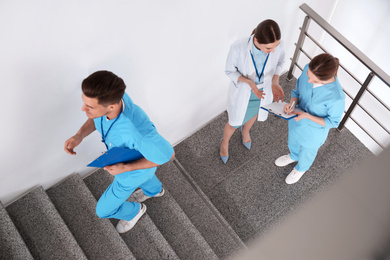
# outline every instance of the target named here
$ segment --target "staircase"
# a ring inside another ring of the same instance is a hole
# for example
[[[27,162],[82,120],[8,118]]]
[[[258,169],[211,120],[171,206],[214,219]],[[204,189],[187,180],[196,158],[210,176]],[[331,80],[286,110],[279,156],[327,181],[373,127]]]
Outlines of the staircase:
[[[325,189],[347,170],[351,168],[363,158],[373,155],[346,129],[341,131],[331,130],[327,141],[318,153],[317,159],[312,167],[296,185],[285,185],[284,179],[294,166],[279,168],[272,163],[278,156],[288,153],[287,142],[287,123],[283,120],[272,116],[265,122],[255,124],[251,132],[253,142],[251,152],[241,144],[241,135],[237,130],[231,140],[229,162],[225,165],[218,159],[219,142],[227,117],[226,113],[222,113],[210,123],[175,147],[176,157],[173,161],[159,167],[156,174],[162,182],[166,192],[163,197],[146,200],[147,212],[132,230],[121,235],[114,229],[118,219],[101,219],[95,215],[96,202],[114,178],[103,170],[99,169],[82,178],[76,173],[45,191],[40,185],[5,207],[0,202],[0,259],[115,259],[175,259],[190,260],[227,259],[234,253],[243,248],[255,238],[265,233],[306,202],[316,193]],[[287,82],[284,74],[280,81],[285,90],[287,101],[295,81]]]

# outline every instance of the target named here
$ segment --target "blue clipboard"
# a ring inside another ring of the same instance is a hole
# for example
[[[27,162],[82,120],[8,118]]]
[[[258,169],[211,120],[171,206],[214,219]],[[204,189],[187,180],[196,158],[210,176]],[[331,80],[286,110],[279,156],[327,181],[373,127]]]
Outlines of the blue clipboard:
[[[102,168],[106,166],[115,164],[123,162],[127,162],[134,161],[145,157],[138,151],[133,149],[126,148],[114,147],[104,153],[99,157],[93,161],[89,164],[86,166],[93,167],[97,167]]]
[[[263,107],[262,105],[261,108],[272,114],[277,116],[286,120],[289,120],[293,118],[298,116],[297,114],[293,114],[287,115],[288,114],[284,113],[283,106],[288,103],[283,102],[274,102],[272,103],[267,105]],[[302,111],[302,110],[296,107],[295,107],[294,111]]]

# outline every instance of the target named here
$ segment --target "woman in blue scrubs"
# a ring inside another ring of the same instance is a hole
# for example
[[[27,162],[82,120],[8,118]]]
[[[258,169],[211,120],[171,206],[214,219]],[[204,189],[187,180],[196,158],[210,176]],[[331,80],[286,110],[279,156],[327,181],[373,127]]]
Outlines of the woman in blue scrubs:
[[[278,100],[283,98],[284,94],[279,82],[279,76],[282,71],[285,56],[279,26],[274,20],[265,20],[259,24],[253,32],[251,36],[238,40],[231,45],[226,64],[225,73],[231,80],[229,90],[228,103],[227,110],[229,119],[224,128],[223,137],[221,141],[220,154],[223,163],[227,162],[229,156],[228,152],[229,140],[237,128],[241,128],[242,134],[242,143],[247,149],[251,149],[251,139],[249,133],[250,129],[256,120],[265,121],[267,117],[268,113],[260,108],[260,104],[265,105],[272,103],[273,99]]]
[[[297,161],[297,164],[285,180],[287,184],[292,184],[297,182],[312,165],[319,149],[326,140],[329,130],[338,127],[345,108],[345,96],[337,76],[339,65],[338,59],[329,54],[320,54],[314,58],[305,67],[297,82],[296,89],[292,90],[290,103],[284,106],[284,111],[288,114],[293,113],[299,115],[293,119],[289,120],[288,145],[290,154],[279,157],[275,162],[277,166],[282,167]],[[292,112],[297,105],[304,112]]]

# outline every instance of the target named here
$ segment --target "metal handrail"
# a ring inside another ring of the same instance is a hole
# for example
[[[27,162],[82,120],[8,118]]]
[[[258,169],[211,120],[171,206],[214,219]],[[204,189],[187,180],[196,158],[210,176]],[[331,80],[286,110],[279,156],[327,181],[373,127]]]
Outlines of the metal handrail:
[[[375,137],[371,135],[367,129],[366,129],[360,124],[355,119],[351,114],[349,117],[360,129],[361,129],[380,147],[383,149],[385,149],[385,148]],[[389,134],[390,134],[390,131],[377,120],[369,114],[367,110],[365,110],[365,108],[359,104],[358,104],[361,109],[365,112],[380,126]],[[351,94],[344,90],[345,94],[352,100],[353,100],[353,98]],[[297,63],[295,63],[295,67],[296,65],[302,72],[303,70],[303,68]],[[308,56],[307,53],[302,50],[301,51],[307,56]],[[346,113],[346,111],[343,112]]]
[[[363,82],[362,82],[354,75],[341,63],[340,62],[340,67],[349,75],[360,85],[363,85]],[[314,43],[323,51],[326,53],[329,53],[325,48],[312,37],[309,33],[305,33],[306,36]],[[368,92],[380,103],[388,109],[386,110],[390,110],[390,107],[386,104],[369,89],[367,89],[367,93]],[[305,51],[301,48],[301,52],[305,54],[309,59],[311,59]]]
[[[365,131],[365,134],[369,136],[377,145],[383,149],[385,149],[385,146],[383,145],[372,135],[360,124],[358,122],[353,116],[350,116],[350,118],[359,128],[363,130],[364,133]]]
[[[365,107],[357,102],[357,106],[358,106],[367,114],[381,127],[390,135],[390,130],[385,126],[377,119],[372,115],[367,110]],[[367,89],[366,89],[373,97],[377,99],[377,101],[390,110],[387,106],[387,105],[383,103],[383,102]],[[312,58],[306,51],[301,48],[300,49],[300,50],[305,56],[311,60]],[[352,100],[354,100],[353,96],[344,89],[345,94]],[[296,65],[302,72],[303,70],[297,63]],[[344,67],[343,69],[349,74],[348,72]],[[363,85],[363,83],[357,82],[361,85]],[[368,132],[361,127],[366,133]],[[329,53],[327,51],[323,50],[324,51],[327,53]],[[369,135],[369,136],[373,139],[371,135]],[[341,63],[340,66],[341,67],[342,67]],[[351,115],[350,118],[352,119]],[[361,125],[359,124],[358,124],[359,126]]]
[[[323,51],[326,53],[329,53],[322,45],[315,40],[313,36],[312,36],[308,33],[304,34],[314,43]],[[355,81],[359,83],[359,85],[361,85],[364,83],[362,82],[354,75],[340,63],[340,67],[344,69]]]
[[[349,71],[345,67],[340,64],[341,67],[355,80],[356,80],[361,87],[354,99],[347,93],[352,100],[352,103],[344,115],[339,125],[338,130],[341,130],[344,126],[348,118],[350,118],[357,123],[351,116],[351,114],[356,106],[357,105],[363,109],[372,119],[389,134],[389,130],[376,120],[364,107],[359,104],[359,100],[366,90],[368,92],[381,104],[390,111],[389,107],[373,93],[368,88],[368,87],[375,75],[385,84],[390,87],[390,76],[387,74],[356,47],[318,14],[306,4],[302,4],[299,8],[307,14],[304,20],[295,50],[288,74],[287,79],[291,80],[293,78],[293,74],[295,67],[299,67],[302,70],[298,64],[297,61],[301,52],[305,54],[310,59],[312,58],[302,49],[306,36],[325,52],[328,53],[323,46],[320,45],[308,32],[308,28],[312,19],[314,21],[324,30],[364,65],[368,68],[370,72],[363,83],[358,79]],[[359,124],[357,125],[365,132],[382,148],[385,148],[374,138]]]
[[[302,4],[299,8],[303,11],[314,21],[331,36],[346,49],[354,56],[380,79],[388,86],[390,87],[390,76],[386,73],[370,59],[362,52],[333,27],[311,8],[306,4]]]

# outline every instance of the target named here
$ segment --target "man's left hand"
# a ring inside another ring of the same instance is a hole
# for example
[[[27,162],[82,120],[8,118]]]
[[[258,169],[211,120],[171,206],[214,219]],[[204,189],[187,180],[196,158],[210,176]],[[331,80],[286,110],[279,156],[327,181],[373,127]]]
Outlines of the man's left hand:
[[[125,168],[125,164],[121,163],[117,163],[117,164],[106,166],[105,165],[104,170],[108,171],[110,174],[114,176],[127,171]]]
[[[272,83],[272,85],[273,99],[278,102],[279,102],[280,98],[283,103],[284,99],[284,92],[281,86],[277,83]]]

